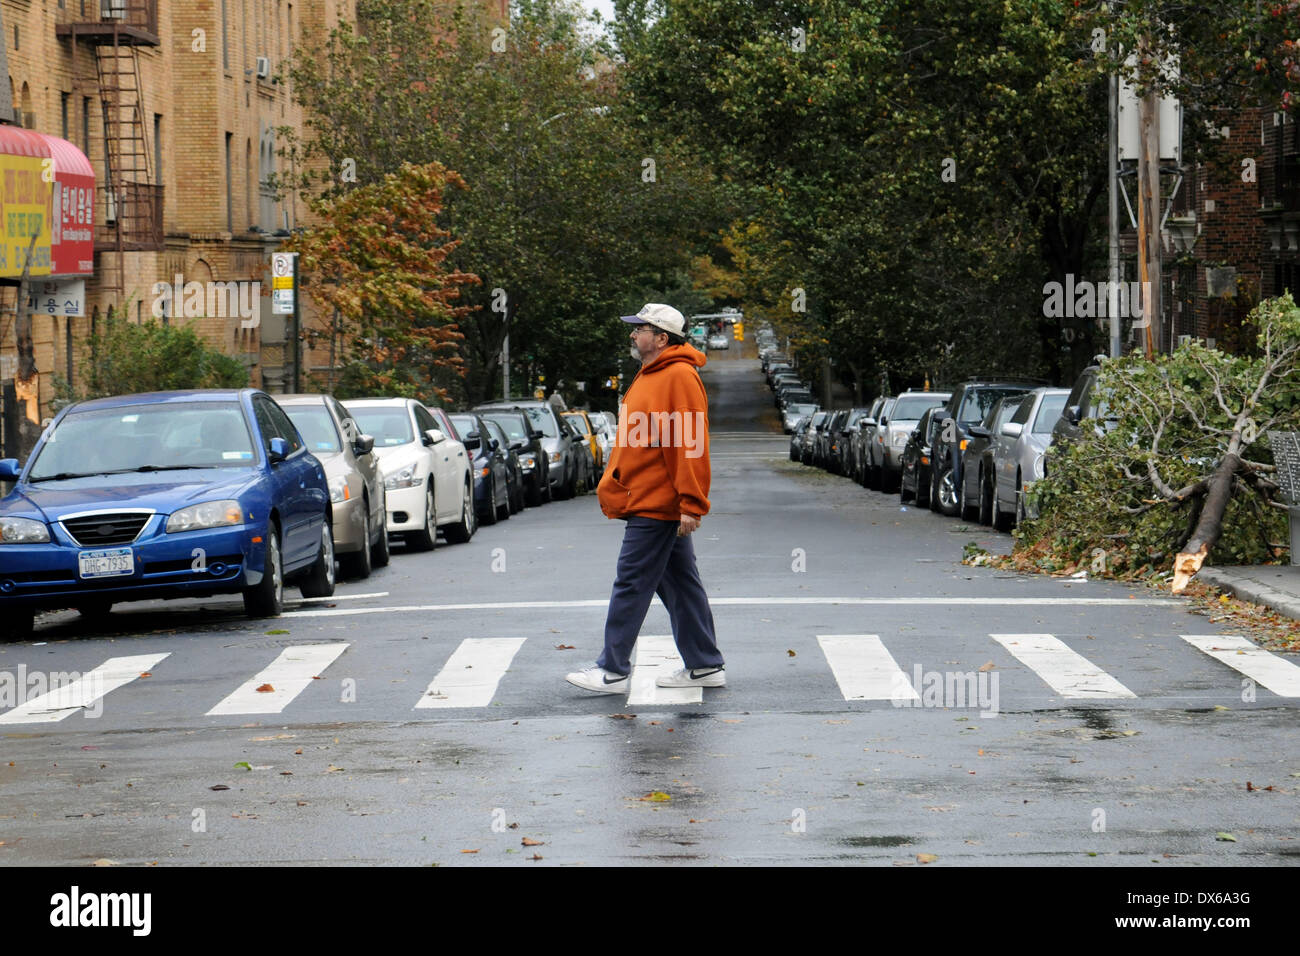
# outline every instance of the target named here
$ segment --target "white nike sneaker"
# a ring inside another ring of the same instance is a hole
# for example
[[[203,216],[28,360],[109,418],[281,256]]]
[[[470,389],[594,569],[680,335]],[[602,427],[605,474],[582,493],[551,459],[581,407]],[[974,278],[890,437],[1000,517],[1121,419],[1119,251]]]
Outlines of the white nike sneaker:
[[[656,678],[656,686],[664,688],[703,687],[723,687],[726,683],[725,671],[722,666],[691,669],[681,669]]]
[[[566,681],[582,689],[604,694],[619,694],[624,693],[628,690],[630,677],[626,675],[619,675],[605,670],[597,665],[583,670],[566,675]]]

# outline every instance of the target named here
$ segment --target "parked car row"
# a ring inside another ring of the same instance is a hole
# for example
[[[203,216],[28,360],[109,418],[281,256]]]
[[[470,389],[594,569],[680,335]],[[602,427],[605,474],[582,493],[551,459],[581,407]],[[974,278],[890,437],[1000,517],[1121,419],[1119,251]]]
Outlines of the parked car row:
[[[1086,370],[1073,390],[1006,380],[967,381],[953,391],[907,391],[895,396],[879,396],[870,407],[818,410],[796,420],[791,439],[790,458],[851,478],[869,488],[899,495],[900,503],[914,502],[918,506],[1008,531],[1034,512],[1032,485],[1044,476],[1049,445],[1076,437],[1081,419],[1106,417],[1090,403],[1098,366]]]
[[[37,610],[74,607],[85,617],[102,618],[119,602],[239,593],[250,617],[276,616],[283,609],[285,585],[297,586],[305,597],[329,597],[335,590],[336,558],[343,573],[360,579],[390,562],[392,540],[416,551],[434,549],[439,533],[448,543],[467,543],[480,525],[503,520],[527,506],[593,489],[617,424],[609,413],[559,412],[547,402],[499,402],[452,414],[408,398],[364,398],[342,402],[327,394],[271,396],[256,389],[171,392],[119,396],[76,403],[64,408],[46,428],[25,464],[13,459],[0,460],[0,480],[16,483],[0,503],[0,640],[30,635]]]

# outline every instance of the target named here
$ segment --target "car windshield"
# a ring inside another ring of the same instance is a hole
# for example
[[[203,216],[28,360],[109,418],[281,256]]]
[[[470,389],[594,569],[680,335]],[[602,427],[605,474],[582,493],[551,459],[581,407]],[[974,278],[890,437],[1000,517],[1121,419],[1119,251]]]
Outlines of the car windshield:
[[[71,411],[49,436],[29,471],[28,481],[35,481],[113,473],[161,471],[174,469],[251,467],[254,463],[253,443],[240,403],[232,402],[159,403]]]
[[[376,447],[392,447],[414,442],[414,434],[406,405],[396,406],[348,407],[362,432],[374,437]]]
[[[1050,434],[1064,409],[1068,393],[1045,395],[1042,399],[1032,431],[1037,434]]]
[[[314,405],[292,405],[282,406],[300,433],[310,451],[325,453],[337,453],[341,451],[340,438],[333,418],[323,404]]]
[[[525,409],[533,426],[547,437],[555,438],[560,437],[554,415],[547,409],[536,407],[530,407]]]
[[[466,441],[469,434],[478,431],[477,423],[473,418],[466,416],[453,415],[449,416],[450,420],[460,437],[462,441]]]
[[[949,396],[938,394],[923,394],[921,395],[905,395],[897,399],[890,415],[891,419],[902,421],[917,421],[927,409],[943,404]]]
[[[787,415],[791,414],[799,416],[807,416],[818,410],[818,405],[810,403],[792,403],[787,406]]]
[[[1028,390],[1023,387],[1016,387],[996,388],[990,387],[973,389],[964,396],[957,418],[963,424],[969,424],[981,422],[992,407],[999,399],[1024,393]]]
[[[496,424],[504,431],[511,441],[522,441],[527,442],[529,438],[522,417],[516,414],[484,414],[484,418]]]
[[[586,419],[581,416],[571,415],[567,415],[566,418],[572,425],[585,435],[592,434],[588,427]]]

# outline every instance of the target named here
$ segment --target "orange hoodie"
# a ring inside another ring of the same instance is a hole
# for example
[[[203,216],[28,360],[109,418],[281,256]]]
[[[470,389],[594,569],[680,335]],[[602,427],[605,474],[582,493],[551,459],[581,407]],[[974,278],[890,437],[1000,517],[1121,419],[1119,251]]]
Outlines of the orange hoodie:
[[[636,515],[678,522],[683,513],[700,518],[710,510],[708,498],[711,476],[708,442],[708,398],[697,371],[707,361],[704,354],[689,346],[669,346],[651,363],[640,370],[629,387],[620,406],[617,440],[597,491],[602,512],[611,519]]]

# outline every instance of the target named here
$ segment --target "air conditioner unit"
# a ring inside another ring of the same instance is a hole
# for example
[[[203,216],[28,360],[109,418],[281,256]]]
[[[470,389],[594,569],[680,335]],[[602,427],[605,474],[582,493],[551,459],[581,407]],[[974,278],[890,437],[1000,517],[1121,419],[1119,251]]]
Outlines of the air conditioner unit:
[[[126,19],[126,12],[127,0],[101,0],[101,16],[104,20],[115,19]]]
[[[270,62],[268,57],[262,56],[256,57],[256,74],[258,78],[265,79],[270,77]]]
[[[1189,334],[1180,334],[1177,339],[1177,344],[1181,346],[1188,345],[1191,341],[1193,337]]]
[[[107,225],[112,225],[116,223],[117,217],[117,204],[114,192],[110,189],[105,191],[106,203],[106,208],[105,221]]]

